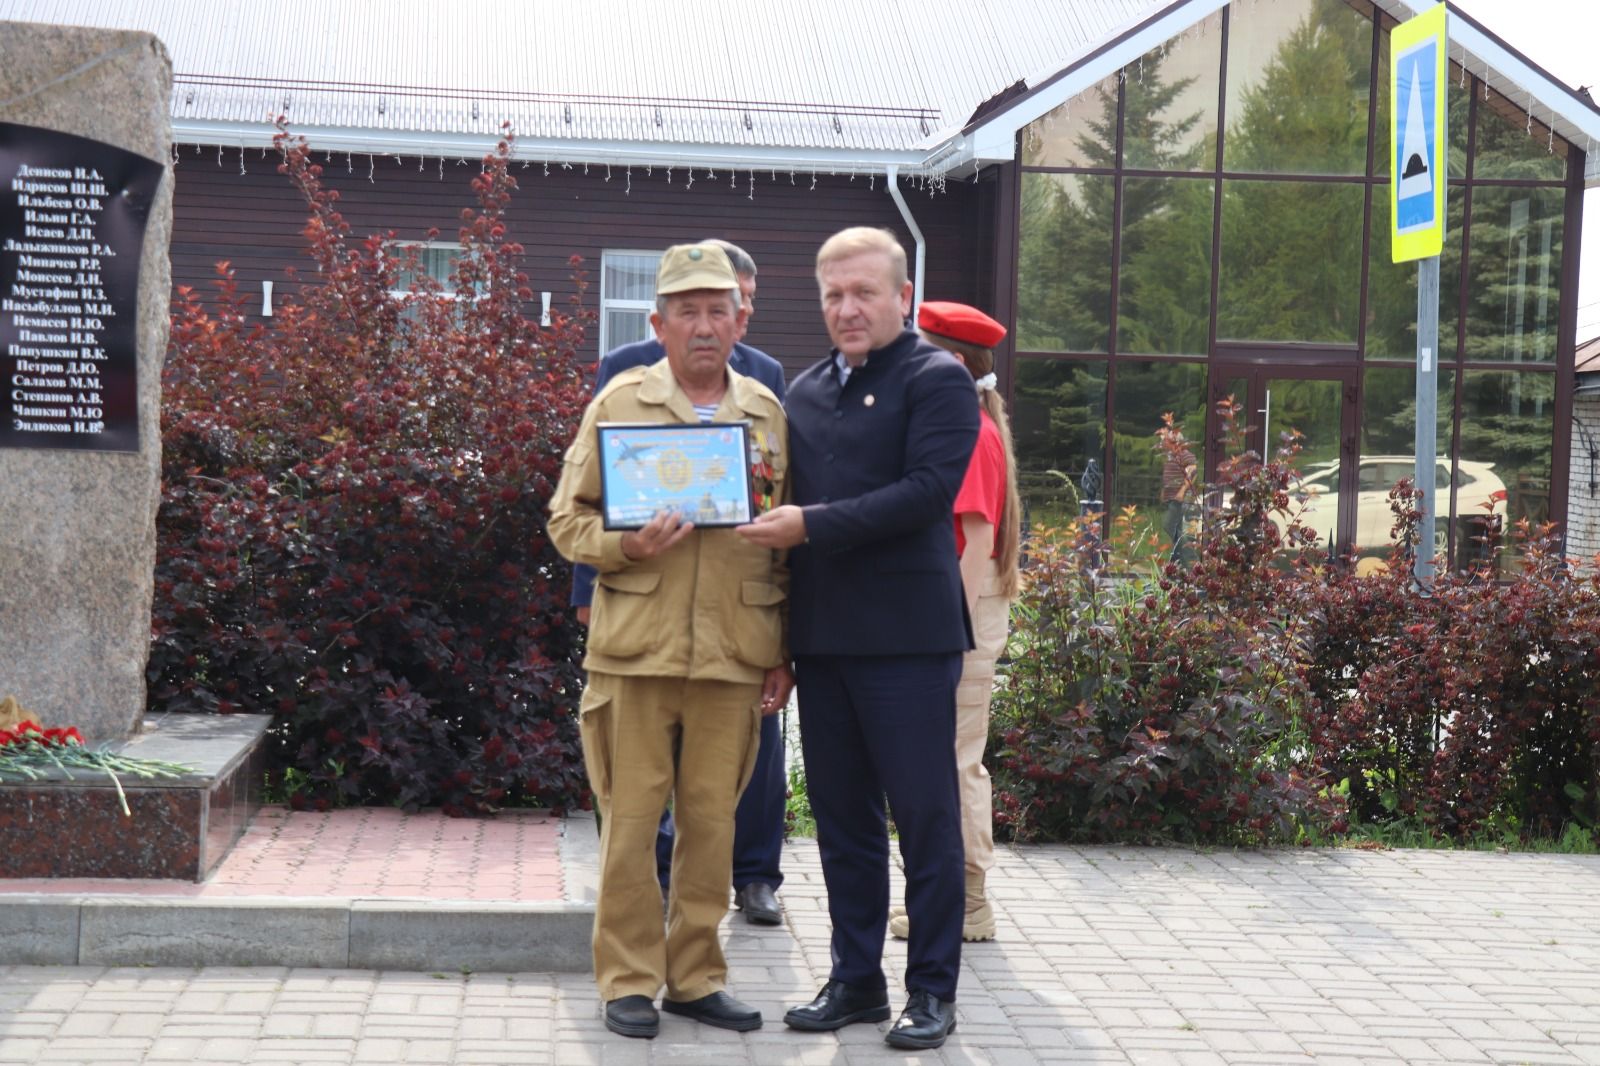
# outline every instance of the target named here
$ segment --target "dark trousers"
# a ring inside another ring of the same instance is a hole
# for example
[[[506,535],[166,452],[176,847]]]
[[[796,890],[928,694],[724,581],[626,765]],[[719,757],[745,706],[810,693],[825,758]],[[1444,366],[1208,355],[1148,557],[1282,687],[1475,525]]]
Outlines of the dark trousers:
[[[780,865],[785,828],[788,789],[783,756],[784,746],[779,714],[764,717],[761,724],[760,745],[752,778],[736,807],[732,884],[737,891],[756,881],[778,889],[783,881]],[[671,860],[675,837],[675,823],[669,809],[663,814],[656,842],[658,878],[664,890],[669,883]]]
[[[964,903],[963,849],[955,755],[955,695],[962,664],[960,653],[907,656],[817,656],[796,661],[802,746],[833,930],[831,979],[868,987],[884,987],[882,959],[890,896],[889,855],[885,799],[896,824],[906,877],[905,903],[910,923],[906,988],[923,990],[947,1001],[954,1001],[959,969]]]

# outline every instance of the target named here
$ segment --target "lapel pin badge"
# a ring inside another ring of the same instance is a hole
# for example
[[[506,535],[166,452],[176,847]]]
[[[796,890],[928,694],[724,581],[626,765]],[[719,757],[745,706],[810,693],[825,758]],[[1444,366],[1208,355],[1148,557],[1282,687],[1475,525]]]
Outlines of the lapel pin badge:
[[[864,397],[863,404],[868,407],[875,405],[875,397],[873,394],[869,394]]]

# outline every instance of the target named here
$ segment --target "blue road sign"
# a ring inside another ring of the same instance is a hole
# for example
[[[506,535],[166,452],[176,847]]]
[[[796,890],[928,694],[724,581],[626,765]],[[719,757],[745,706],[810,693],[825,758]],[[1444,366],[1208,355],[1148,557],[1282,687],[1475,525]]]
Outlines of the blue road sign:
[[[1441,5],[1395,28],[1391,37],[1391,208],[1394,262],[1439,255],[1443,241],[1446,174],[1445,101],[1445,6]]]

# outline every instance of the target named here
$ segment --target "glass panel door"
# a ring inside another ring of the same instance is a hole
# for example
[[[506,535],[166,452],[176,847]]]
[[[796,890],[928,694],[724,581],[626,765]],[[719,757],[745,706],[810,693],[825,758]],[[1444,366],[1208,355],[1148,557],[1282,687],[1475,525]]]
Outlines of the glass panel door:
[[[1261,383],[1262,404],[1261,415],[1267,456],[1275,455],[1283,443],[1281,435],[1297,430],[1300,451],[1293,460],[1303,479],[1299,489],[1307,495],[1303,502],[1291,502],[1291,513],[1299,508],[1299,521],[1317,534],[1324,544],[1341,540],[1338,535],[1342,513],[1350,509],[1342,486],[1341,439],[1343,383],[1337,380],[1309,378],[1265,378]]]
[[[1355,378],[1353,370],[1252,365],[1218,365],[1213,372],[1213,403],[1231,396],[1243,405],[1246,448],[1267,459],[1273,458],[1284,445],[1283,434],[1297,431],[1299,450],[1292,461],[1302,477],[1298,488],[1306,495],[1304,501],[1293,501],[1291,509],[1325,546],[1331,541],[1342,551],[1350,542],[1354,524]],[[1224,457],[1220,448],[1212,449],[1210,472]]]

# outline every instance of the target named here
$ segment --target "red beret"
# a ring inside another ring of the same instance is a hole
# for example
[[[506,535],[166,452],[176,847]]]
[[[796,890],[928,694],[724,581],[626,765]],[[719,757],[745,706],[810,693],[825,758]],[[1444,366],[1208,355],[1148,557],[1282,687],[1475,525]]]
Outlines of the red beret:
[[[1006,328],[988,315],[973,307],[956,302],[930,301],[920,305],[917,322],[919,328],[938,335],[986,348],[992,348],[1007,335]]]

